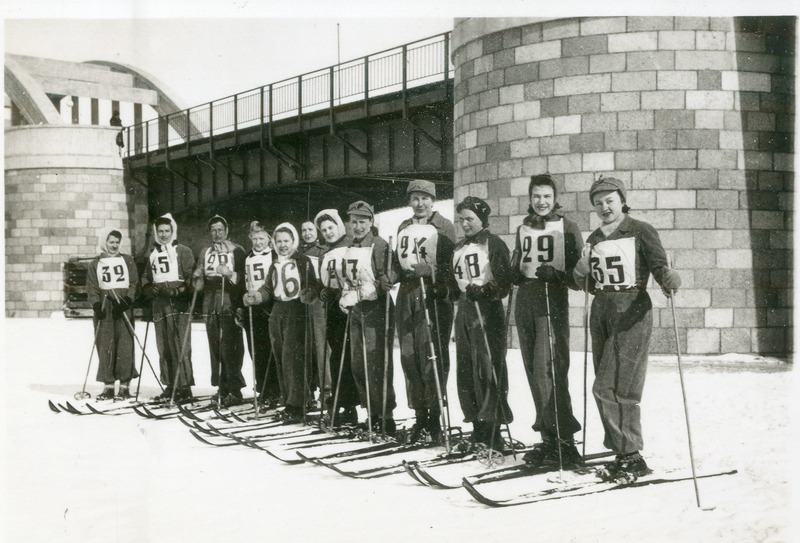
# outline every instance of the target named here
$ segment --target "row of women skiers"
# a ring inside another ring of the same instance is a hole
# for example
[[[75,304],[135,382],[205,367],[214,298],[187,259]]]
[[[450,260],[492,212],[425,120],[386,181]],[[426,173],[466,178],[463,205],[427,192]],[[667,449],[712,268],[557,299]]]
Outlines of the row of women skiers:
[[[593,391],[604,429],[604,446],[618,454],[606,473],[615,478],[621,471],[641,475],[649,470],[640,453],[643,446],[639,406],[644,384],[652,323],[651,302],[646,290],[651,273],[668,296],[680,287],[680,276],[670,269],[657,232],[648,224],[629,217],[624,184],[616,178],[601,178],[592,184],[588,196],[602,224],[584,243],[579,228],[560,210],[556,185],[547,173],[530,178],[528,214],[517,230],[513,258],[506,244],[489,230],[490,205],[471,195],[456,205],[456,214],[465,237],[456,243],[454,224],[433,210],[437,187],[427,180],[412,180],[406,190],[413,215],[399,225],[394,251],[376,232],[373,206],[359,200],[348,207],[349,235],[336,209],[323,209],[298,232],[289,222],[278,225],[271,234],[257,220],[250,224],[250,253],[228,239],[228,223],[218,215],[208,220],[210,243],[195,260],[190,249],[176,242],[177,226],[169,213],[154,221],[154,244],[141,285],[152,306],[164,393],[159,399],[189,399],[194,384],[188,326],[198,291],[202,296],[216,402],[225,407],[240,403],[245,382],[242,373],[245,337],[254,365],[259,401],[270,407],[283,405],[282,417],[294,421],[304,417],[315,388],[332,425],[358,423],[357,405],[365,407],[372,429],[394,434],[393,340],[397,330],[408,402],[417,417],[408,438],[438,440],[449,422],[445,416],[450,334],[455,329],[457,392],[465,422],[473,424],[472,441],[501,450],[500,428],[514,419],[507,401],[508,377],[505,358],[509,317],[502,302],[518,285],[514,316],[527,378],[535,406],[535,428],[543,439],[524,458],[532,465],[574,464],[582,461],[573,437],[582,427],[573,414],[569,389],[569,289],[584,289],[594,295],[590,325],[595,375]],[[101,358],[97,379],[106,385],[99,398],[129,398],[128,382],[137,376],[133,361],[132,304],[139,283],[132,257],[119,254],[120,231],[102,233],[100,255],[89,266],[88,291],[94,310],[97,348]],[[388,293],[399,282],[396,304]]]

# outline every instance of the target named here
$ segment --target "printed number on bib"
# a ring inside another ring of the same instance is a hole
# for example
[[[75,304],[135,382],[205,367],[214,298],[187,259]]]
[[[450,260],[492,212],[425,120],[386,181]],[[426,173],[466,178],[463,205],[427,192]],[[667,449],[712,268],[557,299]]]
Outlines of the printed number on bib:
[[[232,253],[218,253],[207,251],[205,259],[205,275],[208,277],[217,277],[221,276],[216,271],[217,267],[223,265],[230,267],[229,263],[233,262],[233,257]]]
[[[453,268],[455,277],[458,285],[461,291],[466,291],[466,287],[471,283],[480,286],[487,282],[491,281],[493,277],[489,263],[489,256],[487,247],[485,245],[473,244],[469,244],[456,251],[454,255]]]
[[[342,270],[342,275],[347,279],[350,288],[358,288],[361,300],[373,300],[377,299],[377,293],[374,286],[375,278],[375,274],[372,265],[372,247],[351,247],[347,249],[346,257],[343,261]]]
[[[171,253],[164,251],[154,250],[150,255],[150,266],[154,283],[161,283],[180,280],[178,270],[176,253]]]
[[[347,247],[340,247],[332,250],[327,253],[322,257],[322,261],[320,266],[321,278],[323,285],[330,288],[341,288],[339,278],[343,276],[344,259],[346,258]]]
[[[125,289],[129,287],[130,283],[130,279],[127,266],[123,258],[119,257],[112,257],[110,258],[103,258],[99,260],[97,267],[97,274],[99,286],[102,290],[121,289]]]
[[[434,225],[410,224],[400,231],[398,239],[398,245],[397,249],[398,261],[402,269],[411,270],[416,263],[427,263],[434,267],[436,258],[438,239],[438,233]]]
[[[272,261],[271,254],[257,255],[249,256],[245,263],[246,287],[248,291],[254,291],[260,289],[266,281],[266,276]]]
[[[520,270],[525,277],[532,278],[536,277],[536,271],[542,264],[547,264],[563,272],[565,268],[565,256],[564,241],[563,220],[546,223],[546,229],[542,230],[532,228],[526,225],[521,226],[519,232],[519,238],[521,250]]]
[[[635,286],[635,265],[636,261],[635,238],[625,238],[618,240],[612,240],[601,242],[593,247],[590,262],[591,273],[598,287],[606,286],[627,288]]]
[[[299,297],[301,283],[299,271],[295,260],[288,260],[284,262],[275,262],[275,273],[272,280],[274,293],[276,298],[281,301],[288,301],[296,299]]]

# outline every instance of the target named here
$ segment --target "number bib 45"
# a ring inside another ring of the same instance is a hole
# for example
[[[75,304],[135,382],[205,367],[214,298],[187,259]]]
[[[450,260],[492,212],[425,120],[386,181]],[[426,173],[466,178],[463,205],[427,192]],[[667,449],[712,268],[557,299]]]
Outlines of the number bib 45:
[[[636,276],[636,258],[635,237],[613,240],[609,240],[598,243],[592,249],[590,260],[591,273],[598,288],[607,286],[627,288],[635,286]]]
[[[419,263],[427,263],[435,268],[438,239],[438,232],[433,225],[425,224],[410,224],[398,233],[398,239],[397,252],[398,262],[403,270],[411,270],[413,265]]]
[[[216,271],[216,268],[221,265],[227,265],[233,272],[234,260],[233,252],[223,253],[217,253],[209,250],[205,253],[204,271],[206,277],[221,277]]]
[[[177,255],[176,251],[163,250],[155,249],[150,253],[149,258],[150,266],[152,273],[154,283],[161,283],[180,280],[178,268]]]
[[[284,261],[274,261],[275,272],[272,277],[272,285],[275,298],[280,301],[290,301],[299,298],[300,288],[300,276],[296,261],[291,259]]]
[[[343,288],[338,278],[343,276],[343,269],[348,249],[345,247],[338,247],[327,252],[322,258],[320,268],[320,277],[321,281],[325,287],[334,288]]]
[[[488,246],[481,244],[467,244],[454,252],[453,261],[454,274],[459,288],[462,292],[466,292],[466,287],[471,283],[479,286],[491,281],[493,278],[489,260]]]
[[[247,257],[245,264],[246,287],[248,291],[254,291],[259,289],[265,284],[268,271],[272,262],[272,256],[270,252],[266,254],[252,255]]]
[[[125,261],[122,257],[109,257],[99,259],[96,271],[99,285],[102,290],[123,289],[129,288],[130,284],[130,277],[127,265]]]
[[[521,226],[518,233],[521,250],[520,270],[526,278],[535,278],[537,269],[543,264],[548,264],[561,271],[565,271],[564,224],[563,219],[545,223],[545,229],[535,229],[525,225]]]

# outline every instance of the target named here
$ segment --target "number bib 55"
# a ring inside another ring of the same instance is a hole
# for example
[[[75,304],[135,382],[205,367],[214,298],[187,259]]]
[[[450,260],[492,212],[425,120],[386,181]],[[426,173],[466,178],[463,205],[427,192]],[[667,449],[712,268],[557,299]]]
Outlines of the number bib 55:
[[[99,285],[102,290],[121,289],[127,289],[130,285],[130,278],[128,268],[125,260],[121,257],[111,257],[107,258],[102,258],[98,261],[97,270],[97,276]]]
[[[180,280],[177,259],[177,253],[173,251],[155,249],[150,253],[149,260],[154,283],[161,283]]]
[[[270,252],[266,254],[248,256],[245,263],[246,287],[248,291],[254,291],[259,289],[265,284],[268,271],[272,262],[272,256]]]
[[[219,277],[220,275],[216,272],[216,268],[221,265],[227,265],[233,272],[234,260],[233,252],[223,253],[217,253],[209,250],[205,253],[204,271],[206,277]]]
[[[636,276],[636,258],[635,237],[613,240],[609,240],[598,243],[592,249],[590,260],[591,272],[598,288],[607,286],[627,288],[635,286]]]
[[[290,259],[285,261],[278,261],[274,262],[275,272],[272,279],[274,296],[281,301],[290,301],[299,298],[300,288],[301,287],[299,270],[295,261]]]
[[[398,262],[403,270],[411,270],[413,265],[419,263],[427,263],[435,268],[438,237],[438,233],[434,225],[410,224],[401,231],[398,235],[398,243],[397,248]]]
[[[479,286],[491,281],[493,278],[489,260],[488,246],[481,244],[466,244],[454,253],[453,262],[454,274],[459,288],[462,292],[466,292],[466,287],[471,283]]]
[[[545,229],[535,229],[525,225],[521,226],[518,233],[521,250],[520,269],[524,276],[530,278],[535,278],[537,269],[544,264],[548,264],[561,271],[565,271],[564,224],[563,220],[545,223]]]

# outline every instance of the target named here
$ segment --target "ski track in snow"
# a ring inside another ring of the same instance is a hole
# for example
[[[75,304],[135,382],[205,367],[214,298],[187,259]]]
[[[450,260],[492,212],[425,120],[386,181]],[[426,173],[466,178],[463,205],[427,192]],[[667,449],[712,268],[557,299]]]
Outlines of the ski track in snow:
[[[46,406],[47,399],[66,400],[81,388],[91,345],[91,321],[55,319],[5,319],[6,518],[0,533],[12,542],[140,542],[265,540],[274,541],[462,541],[611,542],[795,541],[790,510],[793,475],[790,458],[797,456],[791,421],[795,407],[792,365],[762,364],[749,371],[687,362],[685,374],[698,472],[739,469],[738,475],[699,481],[703,505],[714,511],[698,510],[691,481],[500,509],[489,509],[472,500],[464,490],[434,490],[417,485],[405,474],[372,480],[351,480],[324,468],[305,465],[287,466],[259,451],[238,447],[215,448],[198,443],[178,420],[150,421],[133,414],[118,417],[55,415]],[[677,365],[661,362],[651,364],[642,404],[645,456],[651,467],[669,469],[690,467]],[[533,406],[517,349],[508,352],[514,437],[533,444]],[[197,384],[208,385],[210,369],[204,325],[193,324],[192,350]],[[574,353],[570,378],[573,410],[582,419],[583,353]],[[602,449],[602,434],[594,403],[589,399],[587,453]],[[395,352],[396,419],[412,415],[406,406],[399,352]],[[152,374],[145,363],[142,394],[146,399],[159,391]],[[453,370],[448,383],[453,424],[460,420]],[[154,364],[158,362],[152,328],[146,351]],[[95,396],[102,387],[94,380],[96,356],[87,389]],[[246,357],[243,372],[250,387],[251,365]],[[143,338],[146,324],[137,322],[137,333]],[[197,386],[196,393],[211,392],[208,386]]]

